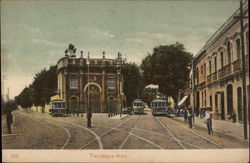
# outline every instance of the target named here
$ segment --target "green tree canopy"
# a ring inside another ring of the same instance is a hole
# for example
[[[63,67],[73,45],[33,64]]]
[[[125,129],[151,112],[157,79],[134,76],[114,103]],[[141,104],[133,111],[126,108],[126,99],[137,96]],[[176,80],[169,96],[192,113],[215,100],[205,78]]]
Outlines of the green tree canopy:
[[[157,84],[159,87],[159,92],[166,96],[172,96],[176,102],[177,101],[178,91],[182,89],[189,77],[192,55],[184,49],[184,45],[179,43],[174,44],[161,46],[153,48],[153,54],[149,54],[146,58],[143,59],[141,66],[143,72],[143,76],[145,84]]]
[[[138,98],[142,98],[139,96],[141,96],[143,87],[142,82],[142,76],[140,72],[139,67],[134,63],[125,63],[125,64],[122,69],[122,73],[124,78],[124,92],[127,98],[127,106],[131,106],[134,99]]]
[[[37,105],[43,106],[50,101],[50,97],[56,94],[57,88],[57,66],[55,65],[56,66],[51,66],[49,70],[44,69],[39,73],[38,73],[35,75],[33,83],[28,87],[25,88],[15,99],[18,105],[20,105],[25,108],[25,107],[29,107],[33,105],[33,104],[37,106],[39,106]]]

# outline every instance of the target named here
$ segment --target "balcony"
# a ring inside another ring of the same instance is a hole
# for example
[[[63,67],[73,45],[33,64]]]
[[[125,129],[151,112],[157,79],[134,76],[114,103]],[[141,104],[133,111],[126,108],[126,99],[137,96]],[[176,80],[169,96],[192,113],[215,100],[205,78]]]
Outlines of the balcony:
[[[207,77],[207,81],[208,83],[211,82],[211,75],[208,75]]]
[[[212,81],[218,80],[217,79],[217,72],[215,72],[211,74]]]
[[[233,67],[233,72],[236,72],[241,70],[241,60],[239,59],[237,60],[232,63]]]
[[[223,68],[218,71],[218,78],[222,78],[230,74],[231,74],[232,70],[231,69],[231,64],[229,64],[223,67]]]

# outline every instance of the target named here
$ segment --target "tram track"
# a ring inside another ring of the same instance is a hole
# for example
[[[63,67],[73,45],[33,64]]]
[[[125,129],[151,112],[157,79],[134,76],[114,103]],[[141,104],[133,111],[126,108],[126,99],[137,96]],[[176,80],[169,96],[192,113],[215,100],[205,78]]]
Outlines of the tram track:
[[[174,141],[175,140],[181,148],[186,149],[184,145],[180,142],[170,130],[157,118],[154,117],[154,119],[156,119],[166,131],[170,134]]]
[[[108,134],[113,130],[119,127],[125,123],[132,118],[128,118],[130,119],[127,119],[123,122],[119,124],[114,127],[110,128],[111,129],[107,131],[99,136],[99,138],[100,138]],[[94,139],[85,145],[80,148],[80,149],[84,149],[85,148],[95,141],[96,141],[96,138]]]
[[[99,127],[111,129],[109,131],[112,129],[112,131],[119,131],[119,132],[127,134],[127,135],[123,141],[122,142],[119,148],[120,149],[122,149],[126,143],[129,137],[132,136],[133,136],[145,142],[146,142],[159,149],[164,149],[163,147],[143,137],[134,133],[132,133],[134,129],[135,131],[138,124],[139,124],[142,118],[143,117],[139,116],[136,121],[132,128],[125,128],[128,129],[129,131],[122,130],[124,129],[124,127],[119,127],[121,128],[115,127],[111,127],[102,125],[98,125]],[[121,125],[125,124],[127,122],[120,124]],[[104,134],[103,136],[105,136]]]
[[[182,140],[186,142],[190,141],[188,142],[197,146],[201,147],[203,149],[211,148],[212,149],[224,149],[224,147],[216,143],[211,140],[208,139],[203,136],[192,130],[182,126],[183,125],[169,118],[163,117],[165,118],[159,118],[160,121],[164,120],[163,121],[163,123],[168,125],[169,130],[170,130],[176,134],[177,139]],[[192,141],[193,139],[191,138],[195,138],[196,141]],[[185,139],[185,140],[182,139],[186,138]],[[180,134],[177,134],[178,133]]]
[[[130,136],[134,128],[136,128],[139,123],[141,119],[141,115],[140,115],[135,124],[133,128],[129,130],[131,131],[129,133],[120,146],[119,149],[123,149],[121,148],[123,147],[127,140]]]
[[[62,126],[58,124],[53,123],[46,121],[45,122],[45,123],[49,123],[48,124],[56,126],[62,128],[67,134],[67,138],[65,142],[61,148],[59,149],[64,149],[69,143],[71,136],[70,132],[69,131],[69,130]],[[41,125],[45,127],[43,128],[46,128],[49,132],[53,133],[51,129],[47,126],[36,119],[29,116],[25,114],[22,114],[22,115],[31,119],[35,121]]]
[[[179,123],[169,118],[168,117],[169,120],[176,124],[180,127],[196,135],[202,139],[216,146],[221,149],[224,149],[224,147],[207,138],[205,138],[205,137],[190,129],[184,127]]]

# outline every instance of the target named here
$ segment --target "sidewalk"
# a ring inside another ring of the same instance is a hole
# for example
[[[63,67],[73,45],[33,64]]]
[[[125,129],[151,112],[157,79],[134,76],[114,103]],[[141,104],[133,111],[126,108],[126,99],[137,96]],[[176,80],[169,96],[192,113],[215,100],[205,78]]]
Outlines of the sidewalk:
[[[110,117],[110,119],[122,119],[130,115],[128,114],[123,114],[121,115],[120,114]]]
[[[224,134],[234,137],[239,139],[244,140],[244,135],[243,124],[239,123],[232,123],[232,121],[218,120],[214,120],[213,118],[212,122],[212,126],[214,131],[221,132]],[[195,117],[194,125],[196,125],[202,127],[207,128],[207,127],[206,123],[202,122],[204,121],[198,117]],[[177,119],[184,121],[184,118],[182,117],[174,117]],[[249,130],[249,126],[248,124],[248,128]],[[249,132],[247,133],[249,134]],[[249,135],[247,136],[249,137]]]

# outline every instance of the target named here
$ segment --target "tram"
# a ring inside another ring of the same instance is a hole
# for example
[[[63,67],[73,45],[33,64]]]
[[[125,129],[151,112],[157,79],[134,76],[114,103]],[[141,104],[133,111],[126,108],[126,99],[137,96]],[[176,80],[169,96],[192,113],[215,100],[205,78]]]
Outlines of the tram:
[[[144,112],[144,106],[145,108],[144,103],[141,99],[135,99],[133,102],[133,110],[134,114],[143,114]]]
[[[151,104],[152,113],[154,116],[157,115],[168,115],[168,112],[167,101],[163,99],[156,99],[152,101]]]
[[[67,111],[65,102],[62,100],[54,100],[50,102],[49,116],[50,115],[54,117],[55,116],[67,116]]]

